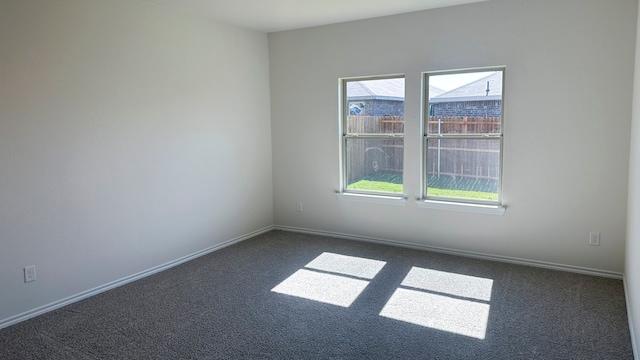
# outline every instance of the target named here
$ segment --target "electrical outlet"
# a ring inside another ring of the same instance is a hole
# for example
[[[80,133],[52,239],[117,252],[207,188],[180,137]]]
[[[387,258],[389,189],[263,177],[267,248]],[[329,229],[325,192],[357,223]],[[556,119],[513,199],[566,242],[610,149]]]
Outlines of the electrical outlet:
[[[590,232],[589,245],[595,246],[599,246],[600,244],[600,233],[598,232]]]
[[[25,283],[35,281],[36,279],[36,269],[35,265],[31,265],[24,268],[24,281]]]
[[[302,202],[297,202],[296,207],[296,211],[298,212],[302,212],[303,210],[302,206]]]

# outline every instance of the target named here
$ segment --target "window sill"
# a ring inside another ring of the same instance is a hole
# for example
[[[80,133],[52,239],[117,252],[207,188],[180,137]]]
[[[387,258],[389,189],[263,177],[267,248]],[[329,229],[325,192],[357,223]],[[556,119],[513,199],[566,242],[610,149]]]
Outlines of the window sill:
[[[406,198],[400,196],[396,196],[374,195],[368,194],[346,193],[343,192],[339,193],[335,193],[339,200],[346,201],[365,202],[391,205],[404,206],[406,203]]]
[[[497,215],[503,215],[506,209],[506,207],[499,205],[471,204],[473,203],[461,203],[432,200],[422,200],[418,199],[416,202],[418,207],[442,210],[477,213]]]

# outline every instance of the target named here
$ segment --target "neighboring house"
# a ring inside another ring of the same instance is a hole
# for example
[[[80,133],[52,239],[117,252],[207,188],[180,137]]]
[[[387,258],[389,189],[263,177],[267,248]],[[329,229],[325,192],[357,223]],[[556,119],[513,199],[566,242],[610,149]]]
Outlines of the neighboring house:
[[[431,85],[429,85],[429,95],[434,97],[437,96],[438,96],[446,92],[446,91]]]
[[[445,117],[454,116],[483,117],[497,117],[501,116],[502,106],[501,100],[502,96],[502,78],[500,72],[495,72],[490,75],[436,96],[431,97],[429,103],[429,116],[441,116]]]
[[[373,116],[403,116],[404,110],[404,79],[384,79],[382,80],[373,80],[349,82],[347,85],[347,90],[350,115]],[[437,95],[445,93],[445,91],[434,86],[429,86],[429,93]]]
[[[350,114],[354,115],[369,116],[403,116],[404,112],[404,78],[389,79],[371,80],[349,82],[347,85],[347,100],[349,104]]]

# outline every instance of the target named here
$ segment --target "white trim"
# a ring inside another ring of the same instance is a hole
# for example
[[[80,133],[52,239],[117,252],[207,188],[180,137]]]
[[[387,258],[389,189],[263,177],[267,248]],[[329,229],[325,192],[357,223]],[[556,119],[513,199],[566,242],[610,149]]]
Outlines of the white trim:
[[[403,197],[399,196],[398,197],[392,196],[376,195],[353,193],[348,193],[340,192],[335,194],[340,200],[347,201],[363,202],[374,203],[403,206],[406,204],[407,199]]]
[[[499,215],[503,215],[506,209],[506,207],[499,205],[492,205],[468,203],[464,203],[432,200],[423,200],[417,199],[416,202],[417,206],[421,208],[428,208],[433,209],[455,211]]]
[[[490,254],[446,248],[379,238],[342,233],[278,225],[274,225],[274,230],[279,230],[317,235],[358,241],[382,244],[420,250],[435,252],[466,257],[501,262],[562,271],[590,275],[618,279],[623,279],[623,274],[618,272],[554,263],[542,261]]]
[[[634,359],[640,360],[640,354],[638,351],[635,335],[634,324],[630,306],[630,301],[628,291],[628,283],[626,279],[626,275],[623,275],[623,283],[625,298],[627,314],[628,318],[629,328]]]
[[[165,270],[237,243],[267,232],[275,228],[271,225],[238,237],[231,239],[169,262],[159,265],[143,271],[73,295],[36,308],[8,318],[0,321],[0,329],[29,319],[45,313],[79,301],[106,291],[126,284]]]

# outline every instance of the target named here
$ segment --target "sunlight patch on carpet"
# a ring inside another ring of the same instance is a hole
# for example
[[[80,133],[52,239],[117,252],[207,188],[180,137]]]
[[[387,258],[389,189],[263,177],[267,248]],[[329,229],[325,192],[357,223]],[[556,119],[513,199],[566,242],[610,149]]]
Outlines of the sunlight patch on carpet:
[[[490,305],[481,303],[413,290],[398,288],[384,307],[380,314],[382,316],[422,326],[454,333],[484,340],[487,324]]]
[[[430,328],[454,333],[479,339],[485,338],[488,321],[493,280],[489,279],[427,269],[413,267],[380,312],[381,316],[405,322]]]
[[[493,279],[482,278],[428,269],[413,267],[400,285],[403,286],[462,297],[486,301],[490,301],[493,283]]]
[[[348,275],[365,279],[373,279],[386,263],[382,261],[342,255],[338,254],[325,252],[306,265],[305,268],[330,272],[338,274]]]
[[[271,290],[273,292],[321,302],[348,308],[367,286],[370,280],[374,278],[386,263],[382,261],[325,252],[320,255]]]
[[[349,307],[366,287],[368,283],[367,281],[301,269],[271,290],[274,292],[289,295],[322,302],[343,307]]]

